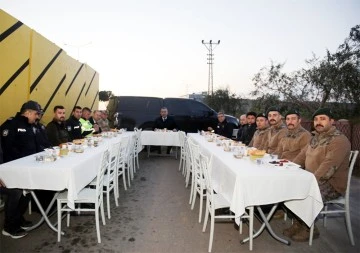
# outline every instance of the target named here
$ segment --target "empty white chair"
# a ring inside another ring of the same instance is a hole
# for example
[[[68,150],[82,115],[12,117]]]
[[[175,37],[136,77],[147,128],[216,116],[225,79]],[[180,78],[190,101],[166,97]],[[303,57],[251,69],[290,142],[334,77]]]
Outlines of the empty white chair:
[[[136,168],[139,169],[140,169],[139,164],[139,154],[141,150],[141,134],[142,130],[140,129],[136,129],[134,130],[135,134],[134,153],[134,172],[136,172]]]
[[[118,206],[118,180],[117,176],[118,170],[118,157],[120,146],[120,141],[111,145],[109,152],[110,152],[109,157],[109,162],[108,160],[109,165],[108,168],[105,173],[104,178],[104,187],[103,191],[106,195],[107,205],[107,209],[108,219],[112,218],[111,217],[110,210],[110,196],[111,192],[113,192],[116,206]],[[96,178],[88,185],[91,186],[96,186],[96,182],[97,178]]]
[[[185,132],[181,131],[179,131],[178,134],[179,134],[180,146],[180,158],[179,167],[179,171],[182,170],[183,175],[185,170],[186,157],[185,148],[186,136]]]
[[[199,146],[195,144],[192,142],[189,143],[192,165],[192,185],[191,196],[192,196],[191,205],[192,211],[195,205],[197,194],[199,194],[200,207],[199,208],[199,223],[201,223],[202,215],[203,199],[206,195],[204,194],[204,190],[206,189],[204,178],[202,172],[200,162],[200,153]]]
[[[215,219],[228,219],[235,218],[235,215],[227,214],[215,215],[215,210],[222,208],[230,208],[230,203],[220,194],[215,193],[212,187],[211,178],[211,174],[209,168],[209,159],[201,153],[200,156],[200,161],[202,173],[205,180],[206,188],[206,209],[203,228],[203,232],[207,231],[206,230],[209,214],[210,216],[210,236],[209,241],[208,252],[211,252],[214,232],[214,227]]]
[[[130,136],[127,147],[126,159],[125,161],[126,169],[130,175],[130,177],[128,182],[129,188],[131,184],[130,182],[130,178],[132,181],[134,177],[134,159],[135,147],[136,135],[134,134]]]
[[[359,151],[358,150],[354,151],[351,151],[349,159],[350,160],[348,174],[347,186],[345,194],[345,196],[334,200],[326,201],[324,204],[324,209],[319,213],[323,216],[324,220],[324,226],[326,226],[326,221],[328,213],[329,214],[345,214],[345,217],[346,225],[349,236],[350,241],[353,246],[355,245],[354,239],[352,231],[350,213],[350,201],[349,197],[350,193],[350,185],[352,173]],[[314,223],[311,227],[310,232],[309,244],[311,247],[313,237]],[[336,208],[335,210],[328,210],[328,208],[329,204]]]
[[[61,239],[61,230],[62,212],[67,211],[67,227],[70,223],[70,211],[86,211],[95,212],[96,227],[98,243],[101,243],[100,231],[99,222],[99,210],[100,208],[103,225],[105,225],[105,217],[103,203],[103,196],[104,176],[105,172],[108,167],[109,163],[109,152],[107,149],[102,155],[101,162],[97,174],[96,189],[89,188],[85,188],[78,193],[78,199],[74,201],[75,209],[72,209],[67,206],[68,199],[67,198],[68,193],[69,192],[65,191],[59,194],[57,198],[58,222],[58,243]],[[80,207],[76,208],[76,204],[84,204],[82,203],[94,204],[94,208],[82,208]]]
[[[127,146],[129,141],[129,137],[125,137],[121,139],[119,153],[118,152],[117,169],[117,179],[116,177],[117,183],[117,197],[119,197],[119,185],[118,181],[120,176],[122,176],[123,180],[123,185],[125,190],[127,190],[126,179],[126,171],[127,151]],[[130,173],[127,173],[128,177],[128,181],[130,181]]]

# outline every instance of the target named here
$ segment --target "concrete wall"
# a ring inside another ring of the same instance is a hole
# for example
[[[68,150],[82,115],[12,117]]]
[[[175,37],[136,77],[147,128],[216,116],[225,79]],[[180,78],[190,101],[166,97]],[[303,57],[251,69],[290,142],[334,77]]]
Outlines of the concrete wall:
[[[89,66],[78,61],[69,56],[59,47],[35,31],[2,10],[0,10],[0,125],[9,117],[14,116],[24,102],[31,99],[39,102],[42,107],[45,111],[42,122],[46,123],[52,120],[53,114],[53,107],[56,105],[65,105],[67,117],[69,116],[74,105],[85,106],[96,109],[98,108],[99,74]]]

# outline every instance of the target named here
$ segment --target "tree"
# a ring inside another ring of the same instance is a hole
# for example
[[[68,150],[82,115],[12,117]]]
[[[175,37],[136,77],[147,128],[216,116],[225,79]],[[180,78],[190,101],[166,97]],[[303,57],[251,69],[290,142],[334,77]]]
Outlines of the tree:
[[[113,91],[100,91],[99,94],[99,100],[104,102],[109,101],[110,97],[111,97],[115,95],[111,92]]]
[[[289,73],[283,73],[283,64],[271,62],[270,67],[263,67],[253,78],[255,90],[250,93],[260,99],[270,95],[278,96],[282,103],[288,106],[298,107],[307,115],[311,115],[312,112],[318,108],[326,106],[331,106],[340,116],[352,116],[359,112],[360,106],[360,24],[351,29],[349,36],[338,48],[334,54],[327,50],[325,58],[321,59],[313,55],[312,59],[306,60],[307,68],[302,69]]]
[[[235,115],[235,116],[240,114],[241,112],[242,105],[242,101],[240,97],[230,91],[229,88],[222,89],[220,88],[215,91],[213,95],[209,95],[205,96],[204,102],[209,106],[215,110],[218,111],[222,111],[226,113],[227,114]]]

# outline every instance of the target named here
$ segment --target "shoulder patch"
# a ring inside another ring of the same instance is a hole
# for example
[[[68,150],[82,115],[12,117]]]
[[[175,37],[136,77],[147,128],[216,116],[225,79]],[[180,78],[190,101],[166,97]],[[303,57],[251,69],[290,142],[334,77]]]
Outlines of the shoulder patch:
[[[4,129],[2,133],[2,136],[5,137],[8,135],[9,130],[8,129]]]

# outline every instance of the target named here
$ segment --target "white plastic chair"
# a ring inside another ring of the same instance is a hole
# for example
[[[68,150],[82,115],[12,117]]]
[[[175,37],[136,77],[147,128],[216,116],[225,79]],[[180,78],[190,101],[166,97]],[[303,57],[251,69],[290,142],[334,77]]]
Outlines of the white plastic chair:
[[[192,166],[190,150],[189,143],[193,141],[191,139],[187,138],[185,144],[185,172],[184,177],[185,175],[185,187],[187,188],[189,184],[190,180],[190,176],[192,173]],[[191,200],[192,192],[191,194],[189,204],[191,204]]]
[[[191,210],[193,210],[195,205],[197,194],[199,194],[200,207],[199,208],[199,223],[201,223],[202,217],[203,198],[205,197],[204,191],[206,188],[205,181],[202,172],[200,162],[200,153],[199,146],[195,144],[191,141],[189,144],[192,164],[192,192],[191,190],[192,195],[191,206]]]
[[[130,136],[127,147],[126,159],[125,161],[126,169],[130,175],[128,182],[129,188],[131,184],[130,182],[130,178],[132,181],[134,177],[134,161],[135,147],[136,135],[134,134],[131,136]]]
[[[319,213],[323,215],[324,228],[325,226],[326,228],[326,222],[328,213],[329,214],[345,214],[345,217],[346,225],[349,236],[350,241],[352,246],[356,245],[355,244],[351,226],[350,207],[350,201],[349,197],[350,193],[350,185],[352,173],[359,151],[357,150],[355,151],[351,151],[350,156],[349,158],[350,162],[348,173],[347,188],[346,187],[345,197],[341,197],[334,200],[326,201],[324,204],[324,210]],[[313,238],[314,222],[311,227],[310,232],[309,244],[311,247]],[[336,207],[336,210],[328,210],[328,205],[333,205],[331,206]]]
[[[140,169],[139,164],[139,154],[141,150],[140,144],[141,146],[141,139],[140,141],[141,135],[142,130],[140,129],[136,129],[135,131],[134,129],[135,135],[134,152],[134,171],[136,174],[136,168],[139,169]]]
[[[120,176],[122,176],[123,180],[124,191],[125,190],[127,190],[126,179],[126,170],[127,150],[127,146],[129,141],[129,137],[125,137],[121,139],[120,147],[118,155],[118,158],[117,163],[118,161],[117,168],[117,179],[116,177],[117,183],[117,196],[119,199],[119,185],[118,181]],[[130,173],[127,173],[128,177],[128,181],[130,181]]]
[[[219,215],[215,215],[215,210],[222,208],[230,208],[230,203],[220,194],[215,193],[212,187],[209,165],[209,159],[200,152],[200,161],[202,173],[205,180],[206,188],[206,209],[203,227],[203,232],[207,231],[206,230],[209,214],[210,216],[210,236],[209,241],[208,252],[211,252],[213,240],[215,219],[228,219],[235,218],[235,215],[230,214],[226,215],[223,214]]]
[[[102,221],[103,225],[106,225],[105,218],[103,202],[103,196],[104,176],[105,172],[109,165],[109,157],[110,153],[107,149],[103,154],[101,159],[101,163],[98,170],[97,174],[96,187],[95,189],[89,188],[85,188],[78,193],[78,199],[74,201],[75,209],[72,209],[67,206],[68,199],[67,198],[68,193],[69,192],[65,191],[59,194],[57,198],[58,224],[58,243],[61,239],[61,230],[62,212],[67,211],[67,226],[71,225],[70,224],[70,211],[84,211],[95,212],[96,227],[98,243],[101,243],[100,231],[99,222],[99,210],[100,208]],[[94,208],[81,208],[80,205],[77,209],[76,207],[77,204],[85,204],[83,203],[94,204]]]
[[[183,170],[182,171],[183,175],[185,170],[186,157],[185,148],[186,136],[185,132],[181,131],[179,131],[178,134],[179,134],[180,146],[180,154],[179,171]]]
[[[108,219],[112,218],[111,217],[110,210],[110,196],[111,192],[114,192],[114,197],[116,206],[118,206],[118,181],[117,174],[118,166],[117,168],[118,162],[118,156],[121,144],[120,141],[111,145],[109,152],[110,152],[109,159],[109,164],[108,168],[105,173],[104,178],[104,187],[103,191],[106,195],[107,205],[107,209]],[[97,177],[88,185],[91,186],[96,186]]]

